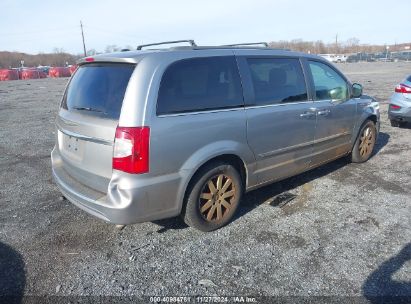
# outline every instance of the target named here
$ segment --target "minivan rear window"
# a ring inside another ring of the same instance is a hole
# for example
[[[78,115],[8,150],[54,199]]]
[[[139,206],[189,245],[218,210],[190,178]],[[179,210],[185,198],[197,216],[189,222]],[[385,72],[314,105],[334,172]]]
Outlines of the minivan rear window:
[[[243,97],[240,78],[236,62],[234,56],[223,56],[221,57],[193,58],[175,62],[169,66],[162,77],[157,104],[157,114],[160,115],[166,114],[231,108],[243,106]]]
[[[90,115],[100,116],[111,119],[119,119],[121,108],[126,89],[130,78],[135,66],[134,64],[112,63],[91,63],[80,66],[73,76],[63,98],[62,107],[70,111],[80,111]]]

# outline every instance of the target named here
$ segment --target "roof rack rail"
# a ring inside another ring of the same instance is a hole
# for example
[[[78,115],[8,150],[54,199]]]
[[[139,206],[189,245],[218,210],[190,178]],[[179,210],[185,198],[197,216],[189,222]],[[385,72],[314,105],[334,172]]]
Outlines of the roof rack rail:
[[[137,50],[142,50],[143,47],[154,46],[166,44],[173,44],[186,42],[190,44],[192,47],[196,47],[198,45],[193,41],[195,40],[177,40],[175,41],[167,41],[163,42],[155,43],[140,45],[137,48]]]
[[[227,47],[244,46],[246,46],[261,45],[268,48],[269,46],[267,42],[256,42],[254,43],[242,43],[234,44],[222,45],[220,46]]]

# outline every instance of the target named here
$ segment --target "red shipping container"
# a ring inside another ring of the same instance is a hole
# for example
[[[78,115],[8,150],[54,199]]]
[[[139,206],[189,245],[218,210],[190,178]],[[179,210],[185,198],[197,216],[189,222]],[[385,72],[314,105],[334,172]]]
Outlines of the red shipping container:
[[[39,71],[39,74],[40,78],[47,78],[47,74],[43,71]]]
[[[17,80],[19,79],[19,75],[17,70],[5,69],[0,69],[0,81],[13,80]]]
[[[70,69],[67,67],[54,67],[49,69],[49,76],[54,78],[63,77],[69,77],[71,76]]]
[[[21,79],[33,79],[46,78],[47,75],[44,72],[34,68],[35,69],[27,69],[22,71],[21,75]]]
[[[37,74],[37,71],[31,70],[25,69],[27,70],[22,70],[21,74],[21,78],[22,80],[31,79],[35,79],[39,78]]]

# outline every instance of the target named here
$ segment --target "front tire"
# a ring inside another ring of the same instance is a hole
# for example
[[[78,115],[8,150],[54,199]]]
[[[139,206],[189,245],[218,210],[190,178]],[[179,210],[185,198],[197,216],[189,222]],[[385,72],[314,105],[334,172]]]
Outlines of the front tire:
[[[376,128],[374,122],[368,119],[362,126],[353,148],[351,155],[351,161],[355,163],[361,163],[367,161],[371,157],[376,141]]]
[[[216,162],[208,165],[199,171],[193,178],[191,182],[186,196],[185,207],[182,212],[182,216],[186,224],[199,230],[206,232],[215,230],[222,227],[231,221],[238,207],[243,191],[243,184],[239,173],[232,165],[220,162]]]

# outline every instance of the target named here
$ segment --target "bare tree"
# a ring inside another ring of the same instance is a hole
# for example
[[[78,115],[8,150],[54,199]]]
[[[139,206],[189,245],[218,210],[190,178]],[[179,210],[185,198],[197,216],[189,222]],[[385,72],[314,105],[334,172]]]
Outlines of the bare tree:
[[[345,51],[349,53],[355,53],[359,52],[360,42],[360,41],[358,38],[354,37],[350,38],[345,42]]]
[[[16,52],[0,52],[0,68],[21,67],[21,60],[24,60],[24,66],[29,67],[37,66],[41,65],[54,66],[64,66],[66,62],[69,64],[74,64],[79,57],[71,54],[65,53],[52,53],[48,54],[42,53],[35,55],[28,54]]]
[[[270,47],[284,49],[289,49],[304,52],[317,54],[336,53],[342,53],[346,54],[363,52],[367,53],[371,53],[384,52],[385,50],[384,45],[374,45],[360,44],[360,40],[354,37],[347,40],[348,41],[340,42],[337,40],[334,42],[325,44],[322,40],[314,41],[305,41],[301,39],[296,39],[288,41],[283,40],[279,41],[273,41],[269,43]]]
[[[66,53],[64,52],[66,51],[62,48],[55,47],[54,49],[53,47],[53,53],[58,54]]]

